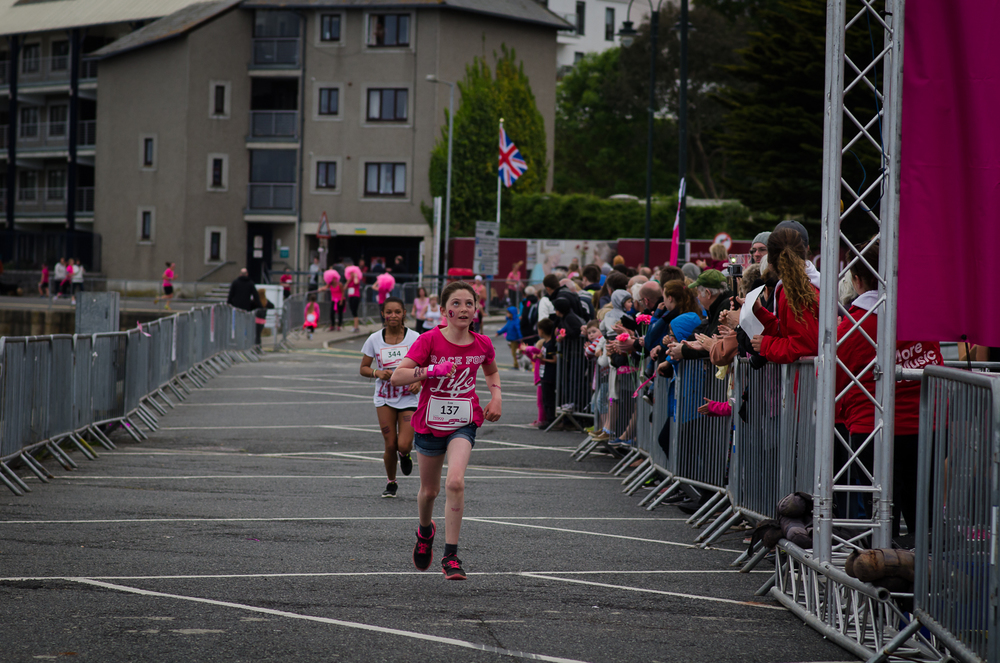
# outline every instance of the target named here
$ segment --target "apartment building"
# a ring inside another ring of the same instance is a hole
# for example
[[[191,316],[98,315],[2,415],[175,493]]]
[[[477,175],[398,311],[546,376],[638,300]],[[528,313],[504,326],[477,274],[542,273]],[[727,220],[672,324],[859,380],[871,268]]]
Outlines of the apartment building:
[[[627,15],[636,27],[648,19],[650,12],[650,4],[644,0],[633,1],[627,0],[545,0],[541,3],[567,22],[568,26],[558,33],[557,64],[560,76],[570,70],[585,54],[601,52],[611,47],[620,46],[620,40],[617,35]]]
[[[0,0],[0,212],[4,220],[0,254],[5,261],[26,265],[52,260],[68,251],[83,259],[88,269],[100,268],[100,243],[92,235],[95,206],[95,159],[97,148],[97,62],[92,53],[148,21],[190,4],[192,0],[102,0],[98,2]],[[75,243],[66,245],[67,230],[79,232]]]
[[[324,260],[404,257],[408,271],[416,271],[423,240],[428,267],[433,237],[419,206],[432,204],[428,173],[431,148],[442,133],[449,87],[427,81],[428,74],[455,83],[475,56],[491,56],[504,45],[515,49],[532,83],[538,107],[544,117],[550,158],[554,148],[556,33],[566,23],[536,3],[523,0],[448,0],[432,3],[336,0],[266,1],[229,1],[190,5],[149,24],[96,51],[100,73],[97,95],[94,229],[103,236],[103,267],[109,277],[156,278],[166,262],[176,262],[181,280],[229,280],[246,264],[255,277],[267,269],[305,268],[321,246],[316,233],[324,214],[332,234]]]

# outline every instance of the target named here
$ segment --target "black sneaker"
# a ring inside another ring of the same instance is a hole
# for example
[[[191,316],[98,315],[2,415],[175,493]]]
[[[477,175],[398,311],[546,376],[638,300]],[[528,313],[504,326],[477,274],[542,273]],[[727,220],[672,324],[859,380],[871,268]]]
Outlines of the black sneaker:
[[[383,498],[396,498],[397,488],[398,486],[396,481],[387,482],[386,487],[381,496]]]
[[[408,476],[411,474],[413,466],[412,459],[409,453],[405,455],[399,455],[400,468],[404,476]]]
[[[421,536],[419,526],[417,530],[417,541],[413,550],[413,562],[415,567],[419,570],[423,571],[428,569],[431,563],[433,556],[432,548],[436,529],[436,525],[432,519],[432,532],[430,537],[425,538]]]
[[[466,575],[461,566],[461,560],[458,559],[457,555],[448,555],[442,558],[442,570],[447,580],[466,580]]]

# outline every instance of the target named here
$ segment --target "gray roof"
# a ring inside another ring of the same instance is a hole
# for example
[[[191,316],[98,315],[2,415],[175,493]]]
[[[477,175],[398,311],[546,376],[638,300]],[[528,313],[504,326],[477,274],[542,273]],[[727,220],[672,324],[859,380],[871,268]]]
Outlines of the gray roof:
[[[299,8],[340,8],[377,9],[390,8],[413,9],[437,8],[465,11],[547,26],[557,29],[564,29],[573,27],[562,18],[552,12],[535,0],[244,0],[242,4],[246,7]]]
[[[0,0],[0,35],[10,35],[43,32],[79,27],[149,20],[162,17],[194,3],[194,0],[50,0],[43,2],[25,2],[21,0]]]
[[[180,36],[238,5],[241,0],[217,0],[192,4],[127,35],[93,53],[93,57],[106,58],[115,56],[126,52]]]

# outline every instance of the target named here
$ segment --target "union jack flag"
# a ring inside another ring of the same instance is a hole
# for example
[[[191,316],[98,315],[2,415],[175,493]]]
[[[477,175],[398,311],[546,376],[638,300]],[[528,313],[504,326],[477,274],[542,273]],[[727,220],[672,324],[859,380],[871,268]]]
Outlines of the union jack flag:
[[[505,186],[509,188],[517,179],[527,171],[528,167],[514,143],[508,137],[501,123],[499,138],[499,167],[498,176],[502,179]]]

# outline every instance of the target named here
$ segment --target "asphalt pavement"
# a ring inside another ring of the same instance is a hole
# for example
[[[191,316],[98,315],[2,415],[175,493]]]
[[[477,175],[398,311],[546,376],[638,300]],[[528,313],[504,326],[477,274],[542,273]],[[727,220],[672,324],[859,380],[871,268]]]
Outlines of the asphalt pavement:
[[[614,461],[599,454],[577,463],[568,456],[582,439],[577,433],[544,433],[526,426],[537,414],[531,374],[503,368],[503,418],[480,429],[466,480],[466,506],[459,553],[469,580],[446,581],[438,566],[444,542],[444,490],[435,509],[439,529],[431,570],[419,573],[411,563],[416,517],[417,470],[400,480],[397,499],[380,498],[385,483],[380,435],[371,398],[374,385],[358,375],[362,338],[353,338],[329,347],[267,354],[261,362],[233,366],[160,419],[160,429],[139,445],[119,431],[113,438],[119,446],[91,462],[74,455],[81,468],[70,473],[47,461],[56,478],[47,486],[26,478],[34,491],[22,498],[0,493],[0,615],[3,633],[0,661],[74,660],[79,661],[516,661],[841,661],[854,659],[769,599],[753,596],[771,570],[740,574],[730,565],[742,549],[745,532],[734,530],[710,550],[691,546],[697,534],[674,506],[647,512],[607,472]],[[510,362],[504,341],[496,341],[501,367]]]

